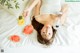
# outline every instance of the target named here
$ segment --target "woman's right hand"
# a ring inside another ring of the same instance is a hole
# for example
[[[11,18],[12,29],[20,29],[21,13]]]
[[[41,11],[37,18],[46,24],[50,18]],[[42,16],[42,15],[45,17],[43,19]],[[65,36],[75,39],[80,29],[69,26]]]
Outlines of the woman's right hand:
[[[23,12],[23,16],[25,17],[29,15],[31,10],[28,8],[29,9],[25,9]]]

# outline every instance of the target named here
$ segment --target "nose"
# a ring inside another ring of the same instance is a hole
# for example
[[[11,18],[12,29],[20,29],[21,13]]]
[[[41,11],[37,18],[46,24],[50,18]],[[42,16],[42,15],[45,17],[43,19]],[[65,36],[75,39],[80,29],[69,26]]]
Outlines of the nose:
[[[47,25],[46,30],[46,34],[48,31],[49,27]]]
[[[44,33],[47,37],[49,30],[48,32],[49,27],[47,25],[45,32]]]

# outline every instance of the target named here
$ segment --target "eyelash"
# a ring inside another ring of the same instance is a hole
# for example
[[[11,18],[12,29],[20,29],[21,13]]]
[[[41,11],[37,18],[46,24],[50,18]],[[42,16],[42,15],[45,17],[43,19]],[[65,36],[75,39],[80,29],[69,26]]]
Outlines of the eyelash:
[[[49,34],[50,36],[50,33]]]
[[[43,34],[45,33],[44,31]]]
[[[43,34],[45,33],[44,31]],[[50,33],[49,34],[50,36]]]

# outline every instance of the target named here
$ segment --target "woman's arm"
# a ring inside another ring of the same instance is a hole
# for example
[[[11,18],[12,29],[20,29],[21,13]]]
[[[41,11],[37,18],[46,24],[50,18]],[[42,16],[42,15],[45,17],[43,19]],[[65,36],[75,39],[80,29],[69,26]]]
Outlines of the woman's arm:
[[[34,8],[33,16],[36,16],[40,14],[40,10],[42,2],[42,0],[40,0],[36,6]]]
[[[38,4],[39,0],[34,0],[32,4],[30,5],[29,9],[31,10]]]
[[[62,25],[64,25],[65,21],[66,21],[66,17],[68,9],[68,5],[66,4],[64,4],[61,9],[62,15],[60,20],[61,20]]]
[[[68,4],[64,4],[61,8],[61,11],[63,14],[67,12],[68,8]]]
[[[32,0],[30,6],[25,8],[24,13],[23,11],[23,15],[25,18],[27,14],[29,14],[32,9],[37,5],[40,0]]]

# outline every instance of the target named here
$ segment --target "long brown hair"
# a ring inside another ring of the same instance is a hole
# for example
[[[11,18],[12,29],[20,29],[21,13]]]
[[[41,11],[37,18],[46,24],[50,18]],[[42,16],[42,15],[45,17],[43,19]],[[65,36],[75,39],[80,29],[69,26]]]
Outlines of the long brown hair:
[[[51,39],[49,40],[45,40],[47,39],[42,38],[41,33],[41,29],[42,29],[44,25],[36,21],[34,16],[33,15],[32,24],[34,28],[37,32],[37,38],[38,42],[42,43],[40,44],[51,45],[53,41],[54,36],[55,38],[56,31],[52,26],[53,32],[53,34]]]

